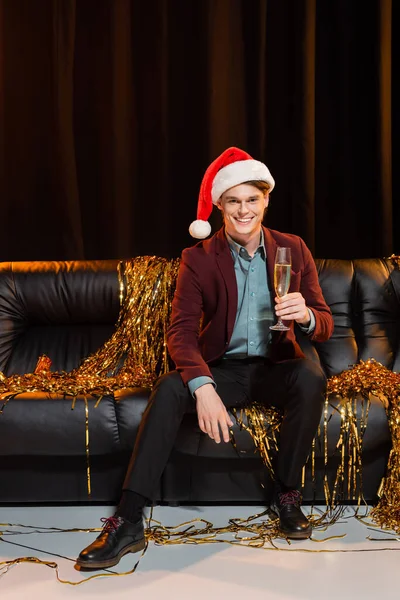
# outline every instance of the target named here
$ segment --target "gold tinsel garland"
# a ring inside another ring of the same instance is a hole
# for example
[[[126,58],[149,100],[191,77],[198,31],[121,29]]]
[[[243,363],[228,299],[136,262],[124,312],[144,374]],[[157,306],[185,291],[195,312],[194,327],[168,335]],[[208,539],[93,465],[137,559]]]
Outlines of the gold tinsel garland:
[[[385,474],[378,491],[379,501],[369,514],[371,518],[379,527],[400,533],[400,375],[388,369],[374,359],[361,362],[328,380],[322,431],[316,436],[309,459],[311,463],[311,474],[314,482],[316,446],[318,442],[323,449],[325,473],[324,478],[324,489],[326,506],[332,513],[338,505],[338,501],[345,498],[355,501],[359,505],[364,503],[362,492],[362,462],[363,440],[367,425],[371,398],[376,397],[382,402],[387,414],[392,443]],[[273,479],[272,455],[277,449],[277,438],[281,418],[275,410],[267,409],[261,405],[255,404],[245,410],[246,420],[242,412],[235,412],[238,423],[250,433],[263,460]],[[326,470],[328,465],[328,421],[340,415],[340,430],[336,450],[340,458],[335,480],[333,486],[329,486]],[[326,519],[327,513],[318,520],[313,521],[314,525]],[[330,401],[339,401],[338,406]]]
[[[310,463],[312,484],[316,486],[315,473],[315,466],[317,447],[321,447],[323,452],[324,478],[323,482],[325,499],[327,510],[319,516],[311,515],[310,519],[314,527],[321,525],[332,525],[340,516],[341,512],[339,503],[348,499],[356,502],[358,506],[364,503],[362,493],[362,442],[367,423],[369,403],[362,400],[357,412],[357,402],[343,402],[339,409],[334,405],[330,405],[330,394],[326,394],[323,416],[323,427],[318,429],[318,433],[314,439],[309,458],[303,468],[301,488],[304,488],[306,480],[306,465]],[[273,464],[273,455],[277,453],[279,430],[282,419],[282,414],[274,409],[255,403],[250,406],[240,410],[233,409],[236,420],[240,427],[248,431],[272,479],[275,479]],[[340,459],[333,485],[329,484],[327,472],[328,468],[328,424],[331,419],[340,417],[340,427],[339,438],[336,445],[336,453]]]
[[[69,372],[50,372],[49,367],[51,362],[43,356],[39,361],[34,373],[6,377],[0,371],[0,398],[6,401],[16,395],[25,392],[43,392],[76,398],[80,396],[94,396],[100,399],[105,395],[111,395],[117,390],[135,387],[150,387],[157,375],[168,371],[168,359],[166,345],[166,330],[169,319],[172,299],[179,260],[168,260],[163,258],[144,256],[120,263],[119,268],[120,293],[121,307],[115,331],[102,347],[84,360],[80,366]]]
[[[378,492],[380,499],[377,505],[371,510],[371,517],[380,527],[392,529],[400,534],[400,374],[393,372],[371,358],[367,362],[362,361],[350,369],[328,380],[328,394],[341,396],[343,405],[355,402],[357,397],[368,398],[372,396],[379,398],[385,408],[387,413],[392,445],[390,452],[385,476]]]
[[[151,387],[158,374],[167,372],[169,367],[166,343],[166,330],[180,261],[146,256],[120,262],[118,267],[121,307],[115,332],[99,350],[84,360],[79,367],[69,372],[50,372],[50,360],[42,356],[33,374],[6,376],[0,372],[0,397],[5,401],[0,413],[9,399],[19,393],[40,391],[74,398],[72,407],[78,396],[84,396],[86,412],[86,451],[88,463],[88,491],[90,497],[90,479],[87,396],[95,396],[100,401],[103,396],[113,394],[116,390],[135,387]],[[329,415],[329,400],[333,395],[341,398],[339,411],[341,423],[339,440],[336,447],[341,459],[333,489],[329,487],[326,475],[324,483],[326,504],[333,509],[337,503],[339,492],[347,480],[347,497],[362,502],[361,464],[362,442],[367,423],[370,394],[381,399],[388,413],[392,442],[386,477],[381,490],[381,500],[372,512],[380,526],[400,528],[399,501],[400,496],[399,485],[400,462],[399,445],[399,376],[371,359],[329,380],[324,413],[324,425],[319,437],[324,450],[325,468],[328,462],[327,429],[329,419],[338,411],[335,407]],[[254,405],[245,409],[247,426],[244,422],[243,414],[236,413],[237,422],[248,430],[267,467],[273,476],[271,456],[277,448],[277,434],[280,423],[279,412]],[[315,442],[310,457],[313,478],[315,471]],[[392,256],[393,264],[398,264],[398,257]]]
[[[400,255],[398,255],[392,254],[389,258],[394,266],[399,269],[400,267]]]

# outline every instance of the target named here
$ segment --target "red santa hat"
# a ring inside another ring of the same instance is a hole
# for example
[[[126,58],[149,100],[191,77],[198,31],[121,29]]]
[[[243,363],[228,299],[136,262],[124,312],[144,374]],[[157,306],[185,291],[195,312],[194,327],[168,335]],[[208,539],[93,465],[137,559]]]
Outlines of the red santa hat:
[[[235,147],[231,147],[226,150],[216,159],[209,166],[206,171],[201,184],[199,195],[197,211],[197,220],[192,222],[189,228],[191,236],[198,239],[205,239],[211,232],[211,228],[208,219],[212,212],[213,204],[216,204],[223,193],[234,186],[251,181],[265,181],[269,186],[269,192],[274,188],[275,182],[269,170],[264,163],[253,159],[247,152]]]

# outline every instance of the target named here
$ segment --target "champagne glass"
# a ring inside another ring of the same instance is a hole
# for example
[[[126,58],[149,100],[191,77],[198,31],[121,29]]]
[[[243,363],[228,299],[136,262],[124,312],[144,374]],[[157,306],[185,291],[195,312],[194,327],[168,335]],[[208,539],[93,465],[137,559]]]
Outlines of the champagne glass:
[[[274,268],[274,285],[275,293],[279,298],[287,294],[290,286],[291,266],[291,249],[286,247],[278,247],[276,252]],[[277,324],[270,326],[270,330],[281,331],[286,331],[290,329],[283,323],[281,318],[279,316]]]

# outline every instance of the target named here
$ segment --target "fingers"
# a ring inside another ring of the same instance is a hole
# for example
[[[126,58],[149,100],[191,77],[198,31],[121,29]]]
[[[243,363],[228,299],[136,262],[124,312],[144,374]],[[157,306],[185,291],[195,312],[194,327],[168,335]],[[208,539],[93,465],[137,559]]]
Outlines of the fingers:
[[[219,444],[220,442],[220,434],[218,425],[218,421],[215,421],[211,423],[212,433],[210,436],[215,442]]]
[[[229,427],[233,427],[233,422],[229,415],[227,411],[225,409],[225,412],[222,418],[220,419],[219,424],[222,435],[223,441],[226,443],[230,441],[230,434]]]
[[[230,441],[229,428],[233,423],[221,399],[215,391],[214,387],[205,385],[196,390],[196,406],[199,426],[201,430],[217,443],[221,442],[221,435],[224,442]]]
[[[225,443],[230,442],[230,433],[228,428],[229,424],[232,425],[232,423],[227,414],[226,416],[221,417],[219,421],[212,422],[212,435],[209,434],[212,439],[217,443],[220,443],[221,439],[221,435],[222,433],[222,438]]]
[[[222,435],[223,441],[227,443],[230,439],[230,437],[227,421],[220,423],[220,427]]]
[[[281,297],[275,297],[276,306],[282,308],[300,306],[302,305],[305,306],[305,300],[303,296],[298,292],[294,292]]]
[[[208,420],[205,418],[199,418],[198,420],[200,429],[205,433],[212,439],[217,443],[221,443],[221,434],[224,442],[230,442],[230,436],[229,427],[233,426],[233,422],[226,411],[224,415],[223,413],[219,418],[212,420]]]
[[[212,439],[213,439],[212,426],[211,422],[203,419],[204,418],[199,418],[198,420],[201,431],[206,434]]]
[[[287,294],[281,298],[275,298],[276,303],[276,307],[275,311],[277,316],[289,320],[304,320],[308,313],[304,297],[300,293],[296,292],[296,293]]]

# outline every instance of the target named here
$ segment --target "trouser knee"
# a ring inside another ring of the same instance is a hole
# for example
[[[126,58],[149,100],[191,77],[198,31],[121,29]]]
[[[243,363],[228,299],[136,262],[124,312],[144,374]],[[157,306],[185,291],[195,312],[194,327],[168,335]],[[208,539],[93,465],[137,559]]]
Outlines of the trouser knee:
[[[156,408],[156,410],[167,413],[172,410],[187,410],[190,399],[190,395],[187,388],[183,383],[181,376],[177,371],[172,371],[160,376],[155,383],[150,398],[149,403],[154,411]]]
[[[294,377],[293,390],[298,398],[302,398],[305,403],[317,404],[322,406],[325,397],[327,380],[325,375],[319,364],[307,359],[299,361]]]

